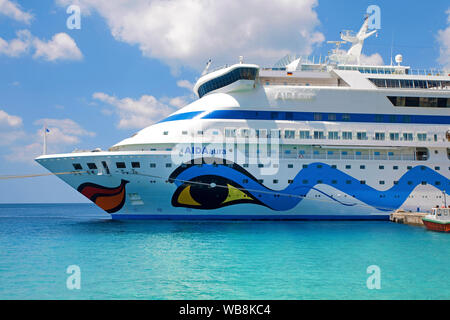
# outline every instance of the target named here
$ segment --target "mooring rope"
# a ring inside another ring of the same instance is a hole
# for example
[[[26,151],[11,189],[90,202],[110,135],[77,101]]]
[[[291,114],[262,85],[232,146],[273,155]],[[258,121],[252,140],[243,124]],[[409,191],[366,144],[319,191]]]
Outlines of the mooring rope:
[[[29,178],[42,177],[56,175],[68,175],[77,173],[87,173],[87,171],[81,171],[83,172],[76,171],[78,172],[69,172],[51,173],[39,174],[19,175],[4,175],[0,176],[0,180],[4,180],[21,179]]]

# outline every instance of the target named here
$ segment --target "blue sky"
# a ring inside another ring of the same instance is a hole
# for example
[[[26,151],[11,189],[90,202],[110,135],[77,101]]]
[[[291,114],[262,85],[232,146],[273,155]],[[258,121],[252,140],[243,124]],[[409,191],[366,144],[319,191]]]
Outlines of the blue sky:
[[[212,2],[181,0],[161,1],[134,0],[123,6],[120,0],[55,0],[25,1],[0,0],[0,175],[39,173],[46,172],[32,161],[42,151],[40,129],[45,121],[50,129],[49,152],[70,152],[75,149],[107,148],[144,127],[166,116],[194,99],[190,89],[209,57],[217,65],[236,62],[240,54],[248,61],[270,66],[288,52],[325,56],[330,49],[325,40],[338,40],[340,31],[345,29],[358,30],[362,22],[364,13],[369,5],[377,5],[381,8],[382,23],[378,38],[371,38],[366,42],[364,53],[370,61],[390,61],[391,44],[394,38],[394,54],[403,53],[405,64],[418,68],[434,68],[449,64],[449,3],[445,0],[433,0],[431,4],[421,1],[288,0],[281,2],[254,0],[241,1],[233,0]],[[35,202],[77,202],[85,200],[54,176],[34,179],[12,180],[0,180],[0,203]],[[73,3],[81,6],[81,29],[68,30],[66,8]]]

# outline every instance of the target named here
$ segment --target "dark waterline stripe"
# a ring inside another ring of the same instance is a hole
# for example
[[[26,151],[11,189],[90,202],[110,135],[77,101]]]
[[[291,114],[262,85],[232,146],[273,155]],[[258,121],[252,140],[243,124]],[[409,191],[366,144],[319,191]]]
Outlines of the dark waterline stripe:
[[[379,123],[426,124],[450,124],[450,116],[407,115],[370,114],[338,113],[324,113],[302,112],[261,111],[237,110],[216,110],[205,115],[200,119],[231,120],[268,120],[291,121],[309,121],[322,122],[373,123]],[[197,111],[173,115],[159,122],[161,123],[182,120],[191,120],[205,111]],[[335,119],[328,119],[329,114],[335,115]],[[319,116],[322,120],[317,120]],[[349,115],[350,119],[347,118]]]
[[[248,221],[389,221],[389,215],[334,215],[336,216],[328,215],[212,215],[139,215],[117,214],[111,216],[113,220],[160,220],[191,221]]]

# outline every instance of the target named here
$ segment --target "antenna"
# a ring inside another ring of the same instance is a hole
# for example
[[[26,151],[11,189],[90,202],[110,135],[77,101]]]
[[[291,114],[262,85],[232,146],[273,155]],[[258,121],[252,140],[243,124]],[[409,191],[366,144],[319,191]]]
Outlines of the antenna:
[[[391,60],[390,66],[393,66],[393,55],[394,39],[394,32],[392,32],[392,36],[391,51],[391,55],[390,55],[391,57],[390,62]]]
[[[202,71],[202,76],[206,74],[207,74],[208,71],[211,65],[212,61],[210,58],[209,61],[208,61],[206,66],[203,72]]]
[[[43,150],[43,155],[46,155],[47,153],[47,134],[49,131],[47,127],[47,125],[48,124],[44,123],[44,129],[43,127],[44,133]]]

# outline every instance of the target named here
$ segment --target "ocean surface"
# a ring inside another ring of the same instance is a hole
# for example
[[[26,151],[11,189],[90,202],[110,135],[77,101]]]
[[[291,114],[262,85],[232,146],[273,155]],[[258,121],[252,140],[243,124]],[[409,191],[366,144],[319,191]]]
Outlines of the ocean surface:
[[[0,299],[405,299],[450,299],[450,234],[433,233],[422,228],[383,222],[158,222],[111,221],[108,216],[92,205],[84,204],[61,205],[0,205]],[[80,268],[81,289],[68,290],[66,282],[69,276],[66,269],[73,264]],[[367,267],[377,265],[380,271],[381,288],[369,290],[367,284]]]

